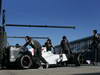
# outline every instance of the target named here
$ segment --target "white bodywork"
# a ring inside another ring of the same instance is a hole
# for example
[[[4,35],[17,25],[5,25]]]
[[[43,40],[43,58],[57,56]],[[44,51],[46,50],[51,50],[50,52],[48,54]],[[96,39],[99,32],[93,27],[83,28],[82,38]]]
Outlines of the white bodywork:
[[[68,61],[68,60],[65,54],[64,55],[63,53],[61,58],[60,54],[53,54],[52,51],[46,51],[46,48],[44,47],[42,47],[42,55],[47,62],[52,65],[52,64],[56,64],[61,61],[64,62],[64,61]],[[33,56],[34,54],[34,49],[32,48],[28,50],[32,53]]]
[[[15,62],[18,54],[20,52],[20,48],[16,48],[15,46],[11,46],[10,49],[10,60],[9,58],[10,62]]]

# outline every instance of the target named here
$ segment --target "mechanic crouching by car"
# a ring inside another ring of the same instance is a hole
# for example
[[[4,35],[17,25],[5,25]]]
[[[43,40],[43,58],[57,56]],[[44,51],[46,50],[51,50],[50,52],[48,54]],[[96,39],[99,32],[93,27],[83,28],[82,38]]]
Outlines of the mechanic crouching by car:
[[[36,58],[40,61],[38,62],[42,61],[45,65],[44,69],[45,68],[48,68],[48,64],[44,58],[42,57],[41,48],[41,44],[36,40],[31,40],[33,39],[29,36],[27,36],[25,37],[26,43],[24,45],[25,48],[28,44],[29,45],[33,48],[34,48],[34,57],[38,57]]]

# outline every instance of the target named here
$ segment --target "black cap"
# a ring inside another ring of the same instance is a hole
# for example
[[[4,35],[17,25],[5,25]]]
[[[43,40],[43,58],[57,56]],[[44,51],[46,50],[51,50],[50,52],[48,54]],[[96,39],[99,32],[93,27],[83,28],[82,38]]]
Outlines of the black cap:
[[[63,39],[66,39],[66,36],[63,36]]]
[[[48,40],[47,38],[47,41],[51,41],[50,37]]]
[[[93,30],[94,33],[97,33],[97,30]]]
[[[27,38],[29,40],[32,38],[29,36],[24,37]]]

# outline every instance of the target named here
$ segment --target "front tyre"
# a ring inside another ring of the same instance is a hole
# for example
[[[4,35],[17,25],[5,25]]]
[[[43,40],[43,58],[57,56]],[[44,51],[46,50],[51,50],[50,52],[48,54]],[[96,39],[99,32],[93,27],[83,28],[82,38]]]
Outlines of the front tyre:
[[[24,68],[22,69],[26,69],[31,68],[32,64],[32,60],[30,56],[28,55],[23,55],[20,59],[19,63],[19,67]]]

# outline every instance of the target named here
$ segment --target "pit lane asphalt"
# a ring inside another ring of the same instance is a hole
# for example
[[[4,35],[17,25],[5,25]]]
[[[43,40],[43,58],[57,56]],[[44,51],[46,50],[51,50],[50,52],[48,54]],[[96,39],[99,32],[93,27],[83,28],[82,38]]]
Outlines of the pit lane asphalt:
[[[0,75],[100,75],[100,66],[81,66],[79,67],[60,67],[52,68],[44,69],[41,67],[38,69],[29,69],[21,70],[7,69],[0,70]]]

